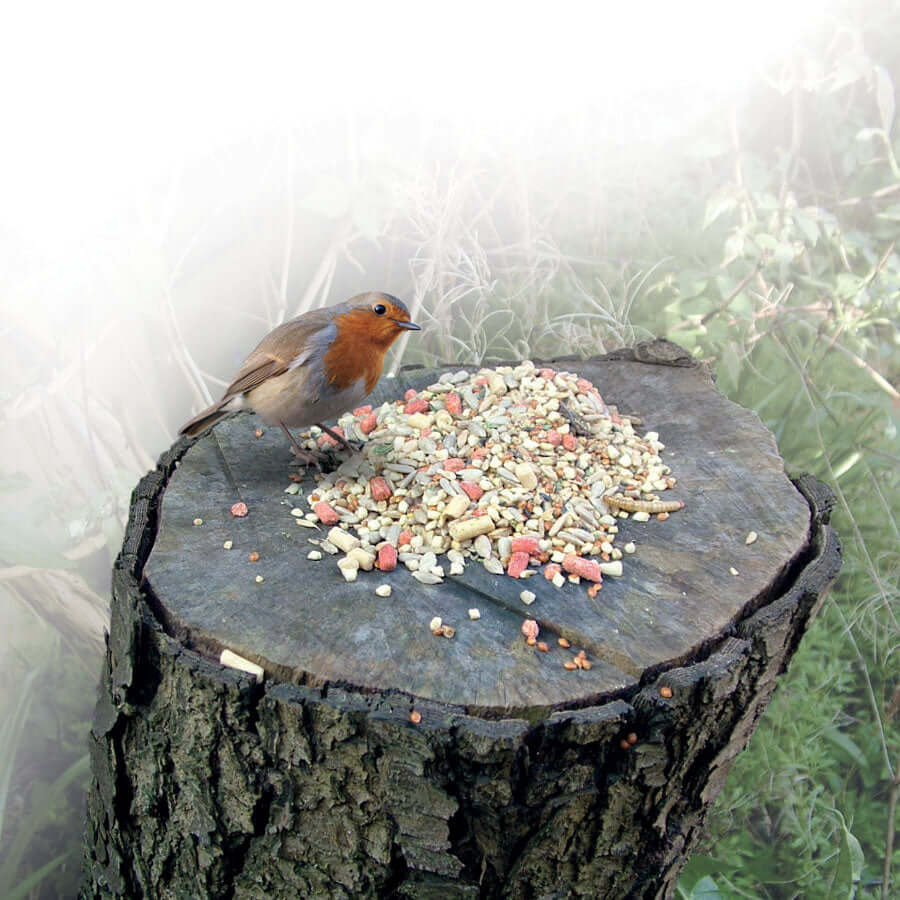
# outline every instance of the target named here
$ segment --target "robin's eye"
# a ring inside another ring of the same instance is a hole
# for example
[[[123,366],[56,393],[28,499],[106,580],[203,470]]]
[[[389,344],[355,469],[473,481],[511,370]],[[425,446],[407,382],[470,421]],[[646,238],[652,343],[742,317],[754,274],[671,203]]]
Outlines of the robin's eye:
[[[385,314],[387,310],[385,305],[379,303],[373,306],[372,308],[375,313],[380,316]]]

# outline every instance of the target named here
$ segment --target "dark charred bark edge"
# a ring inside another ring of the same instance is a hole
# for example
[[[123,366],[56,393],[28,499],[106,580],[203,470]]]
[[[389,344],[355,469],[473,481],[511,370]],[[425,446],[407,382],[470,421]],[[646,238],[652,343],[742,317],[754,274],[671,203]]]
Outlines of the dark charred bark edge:
[[[736,754],[745,746],[827,588],[840,568],[840,544],[828,523],[834,495],[809,475],[794,480],[812,508],[808,547],[780,580],[784,592],[735,624],[730,634],[686,665],[646,673],[635,691],[588,708],[560,710],[537,722],[481,719],[437,703],[340,689],[256,682],[179,645],[162,627],[139,581],[155,537],[159,502],[168,478],[190,442],[180,441],[136,487],[123,549],[114,567],[112,620],[91,740],[92,769],[82,897],[247,896],[567,897],[670,897],[679,872],[701,833],[704,818]],[[196,834],[177,826],[182,780],[196,761],[198,778],[212,785],[207,796],[190,800],[206,824]],[[291,838],[308,820],[330,829],[335,814],[357,839],[298,849]],[[346,786],[315,782],[316,767],[354,769],[366,799],[357,807],[347,804]],[[212,730],[208,760],[197,760],[183,732],[193,721]],[[163,689],[174,683],[209,698],[210,703],[176,710]],[[241,823],[222,811],[237,795],[252,812]],[[312,808],[293,802],[314,781],[317,804]],[[423,715],[420,726],[407,721],[412,704]],[[632,732],[639,741],[626,751],[619,744]],[[157,796],[147,800],[147,770]]]

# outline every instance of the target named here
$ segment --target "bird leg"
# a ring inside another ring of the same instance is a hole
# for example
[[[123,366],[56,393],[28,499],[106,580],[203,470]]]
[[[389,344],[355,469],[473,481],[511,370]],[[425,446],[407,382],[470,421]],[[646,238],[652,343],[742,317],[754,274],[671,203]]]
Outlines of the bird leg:
[[[289,430],[284,424],[279,422],[281,428],[288,438],[292,446],[292,451],[301,463],[305,465],[314,464],[319,472],[322,472],[321,460],[319,454],[302,448]]]
[[[361,445],[355,446],[352,444],[344,437],[327,426],[321,423],[317,423],[318,427],[320,428],[334,440],[350,453],[358,452],[361,448]]]

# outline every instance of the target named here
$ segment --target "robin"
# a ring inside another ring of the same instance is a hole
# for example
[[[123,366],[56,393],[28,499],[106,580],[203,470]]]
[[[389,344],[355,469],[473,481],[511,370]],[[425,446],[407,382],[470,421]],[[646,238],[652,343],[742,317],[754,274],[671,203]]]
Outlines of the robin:
[[[381,375],[386,352],[395,340],[406,331],[421,330],[410,319],[408,310],[402,301],[386,293],[370,292],[358,295],[340,304],[307,312],[277,327],[267,334],[245,360],[221,399],[183,425],[179,433],[192,437],[200,434],[230,412],[247,408],[253,409],[266,424],[280,426],[290,440],[294,453],[303,462],[318,462],[314,453],[302,449],[288,429],[316,424],[345,448],[352,450],[346,439],[322,423],[359,405],[374,388]]]

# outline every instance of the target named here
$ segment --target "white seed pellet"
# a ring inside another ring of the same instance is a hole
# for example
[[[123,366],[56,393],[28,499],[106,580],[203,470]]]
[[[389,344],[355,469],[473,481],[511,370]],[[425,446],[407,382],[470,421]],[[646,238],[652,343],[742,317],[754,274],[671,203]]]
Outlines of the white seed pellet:
[[[193,520],[193,525],[196,526],[201,526],[203,523],[203,519],[198,517]]]
[[[730,566],[729,571],[732,576],[737,576],[739,575],[739,571],[735,568]]]
[[[391,585],[387,584],[383,584],[378,586],[375,590],[376,595],[380,597],[388,597],[391,595],[392,591]]]
[[[621,577],[623,570],[623,566],[621,560],[616,560],[609,562],[599,562],[599,568],[603,574],[614,577]]]
[[[471,620],[476,620],[480,619],[481,615],[479,609],[475,608],[470,608],[468,611],[468,615]]]
[[[223,544],[223,548],[227,550],[231,550],[233,546],[233,541],[231,540],[226,540]]]
[[[311,550],[307,555],[307,559],[315,561],[321,560],[323,557],[323,553],[318,550]]]
[[[261,575],[256,575],[255,578],[256,583],[263,583],[265,578]]]
[[[429,629],[433,632],[437,631],[441,629],[443,623],[441,617],[436,616],[432,618],[429,624]]]
[[[629,554],[633,554],[636,549],[634,542],[627,542],[623,548],[625,553]]]
[[[531,591],[527,590],[522,590],[519,595],[522,602],[527,605],[531,605],[536,599],[536,595]]]
[[[753,544],[757,540],[758,536],[755,531],[750,531],[747,535],[745,539],[745,544],[748,545]]]
[[[444,580],[441,577],[436,575],[431,572],[419,569],[413,573],[413,577],[421,583],[428,585],[438,584]]]

